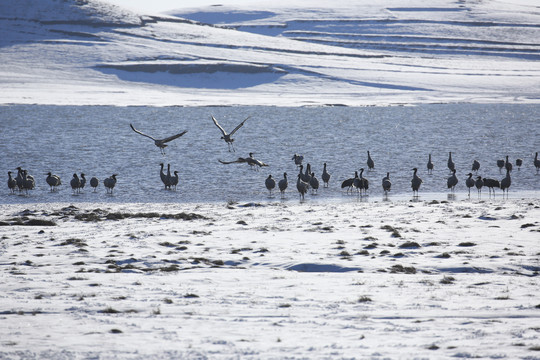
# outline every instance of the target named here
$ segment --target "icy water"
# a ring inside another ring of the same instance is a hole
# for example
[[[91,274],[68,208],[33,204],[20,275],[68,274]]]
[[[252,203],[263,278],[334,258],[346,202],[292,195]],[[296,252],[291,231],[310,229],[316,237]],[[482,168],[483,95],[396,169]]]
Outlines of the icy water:
[[[270,198],[263,182],[270,173],[278,181],[286,171],[289,175],[289,186],[285,201],[299,201],[295,183],[298,170],[291,159],[294,153],[302,154],[320,180],[324,161],[332,175],[329,189],[320,188],[317,196],[306,195],[306,201],[354,199],[341,190],[340,183],[366,165],[368,149],[375,162],[375,170],[364,174],[370,181],[369,199],[382,200],[381,178],[389,171],[392,182],[391,198],[410,197],[411,168],[418,167],[423,182],[420,193],[421,198],[433,194],[446,195],[447,164],[448,152],[452,151],[459,178],[456,195],[466,199],[465,179],[475,158],[481,162],[479,175],[503,179],[495,162],[508,155],[511,161],[522,157],[524,164],[519,172],[513,165],[511,194],[526,193],[537,196],[540,186],[540,175],[536,175],[533,163],[534,153],[540,150],[540,105],[503,105],[443,104],[412,107],[367,107],[361,108],[339,107],[295,108],[269,107],[170,107],[46,106],[28,105],[0,107],[1,161],[0,168],[5,180],[0,195],[0,203],[65,202],[157,202],[282,201],[278,193]],[[27,196],[10,194],[7,185],[7,171],[15,173],[17,165],[27,169],[36,179],[36,188]],[[80,195],[74,195],[69,185],[74,172],[98,177],[102,182],[95,194],[88,185]],[[210,118],[212,113],[229,132],[245,117],[252,116],[235,135],[236,152],[230,152]],[[189,133],[170,143],[163,156],[151,140],[135,133],[129,128],[130,123],[143,132],[162,138],[186,129]],[[177,191],[164,191],[159,174],[161,162],[171,164],[171,171],[178,170],[180,179]],[[220,165],[218,159],[228,161],[247,156],[249,152],[270,166],[257,171],[250,170],[247,164]],[[49,171],[61,176],[63,184],[58,192],[51,193],[45,179]],[[114,173],[118,174],[118,182],[113,195],[107,195],[102,180]],[[427,174],[426,164],[430,152],[436,167],[432,176]]]

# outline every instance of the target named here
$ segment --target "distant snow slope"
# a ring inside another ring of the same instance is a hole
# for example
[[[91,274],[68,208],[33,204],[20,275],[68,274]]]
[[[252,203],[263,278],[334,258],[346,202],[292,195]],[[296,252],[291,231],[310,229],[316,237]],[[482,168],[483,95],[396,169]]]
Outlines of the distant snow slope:
[[[148,105],[270,105],[293,106],[337,104],[344,105],[373,105],[442,102],[540,102],[540,10],[532,3],[525,0],[520,3],[436,0],[427,4],[423,1],[341,1],[337,3],[290,1],[258,2],[240,7],[220,6],[175,10],[166,15],[140,15],[100,1],[6,0],[0,3],[0,80],[3,90],[0,96],[0,103]]]

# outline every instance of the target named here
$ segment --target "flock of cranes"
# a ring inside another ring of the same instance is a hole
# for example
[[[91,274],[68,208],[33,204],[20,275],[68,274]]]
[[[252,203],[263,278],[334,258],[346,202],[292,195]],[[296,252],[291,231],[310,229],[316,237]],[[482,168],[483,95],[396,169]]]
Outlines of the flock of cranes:
[[[484,186],[488,188],[490,195],[495,192],[495,188],[500,188],[507,196],[511,183],[511,173],[514,168],[507,155],[505,160],[501,159],[497,161],[498,170],[506,169],[506,176],[500,181],[495,179],[478,176],[474,180],[473,171],[477,174],[480,168],[480,162],[475,159],[472,164],[471,170],[465,182],[470,194],[470,189],[476,187],[480,196],[481,190]],[[320,183],[309,163],[303,165],[304,156],[295,153],[292,158],[299,171],[297,176],[296,187],[302,200],[310,189],[314,195],[318,192]],[[35,188],[35,179],[27,170],[17,167],[17,176],[13,177],[11,171],[8,172],[8,187],[13,194],[17,190],[26,194]],[[359,196],[366,196],[369,188],[369,180],[364,177],[364,167],[354,172],[354,177],[342,181],[341,186],[348,194],[356,191]],[[167,165],[167,172],[164,171],[165,163],[160,163],[160,174],[161,180],[167,190],[176,190],[179,180],[178,171],[171,172],[170,164]],[[235,151],[232,137],[244,124],[251,117],[248,117],[241,122],[228,134],[212,114],[211,119],[222,134],[221,138],[226,142],[229,152]],[[162,139],[158,139],[142,132],[130,124],[131,129],[138,134],[151,139],[164,155],[167,143],[180,137],[187,133],[187,130]],[[248,157],[239,157],[235,160],[229,161],[217,160],[222,164],[246,163],[253,169],[258,170],[269,165],[253,157],[254,153],[250,152]],[[447,187],[453,193],[459,181],[456,175],[456,168],[450,151],[447,164],[451,174],[447,179]],[[75,173],[70,181],[70,185],[74,193],[80,193],[86,184],[86,178],[84,172],[79,175]],[[414,167],[411,182],[413,197],[418,197],[418,193],[423,181],[418,175],[418,169]],[[51,192],[57,191],[62,182],[59,176],[48,172],[46,180]],[[117,180],[118,174],[114,174],[102,181],[108,193],[112,194]],[[288,179],[286,171],[277,183],[282,198],[288,186]],[[391,189],[390,172],[387,172],[381,183],[385,197]],[[327,164],[324,162],[321,177],[324,187],[328,187],[331,176],[327,169]],[[276,186],[276,181],[270,174],[265,180],[265,185],[271,195]],[[366,163],[368,171],[374,171],[375,165],[369,150],[367,153],[368,157]],[[427,172],[429,176],[433,173],[434,166],[430,153],[427,164]],[[99,179],[93,176],[90,180],[90,185],[95,191],[99,185]],[[537,152],[534,159],[537,174],[540,169],[540,160]],[[522,159],[516,159],[515,164],[519,171],[523,163]]]
[[[161,170],[160,171],[160,176],[161,180],[165,187],[165,189],[169,189],[170,190],[174,188],[175,191],[179,181],[178,171],[175,170],[173,173],[175,175],[171,175],[170,164],[167,165],[167,173],[164,172],[164,163],[160,163]]]
[[[471,188],[476,188],[480,197],[481,190],[484,186],[488,188],[490,196],[492,192],[495,194],[495,188],[500,188],[507,197],[511,182],[511,174],[513,166],[507,155],[505,160],[498,160],[497,164],[500,170],[506,168],[506,176],[501,180],[490,178],[484,178],[477,176],[474,180],[472,171],[477,174],[480,168],[480,162],[475,159],[472,164],[471,170],[465,182],[470,197]],[[295,153],[292,158],[299,171],[297,178],[296,186],[301,198],[304,199],[305,194],[311,189],[313,193],[317,193],[319,186],[319,182],[315,175],[311,170],[311,166],[308,162],[304,173],[303,166],[304,156]],[[365,169],[363,167],[354,173],[354,177],[342,181],[341,188],[346,190],[347,194],[356,191],[359,196],[366,196],[369,188],[369,180],[363,176]],[[457,176],[455,164],[452,158],[452,154],[450,151],[447,164],[451,174],[447,179],[447,187],[453,193],[459,181]],[[419,190],[423,181],[418,175],[418,168],[412,168],[413,174],[411,181],[411,188],[413,192],[413,197],[418,197]],[[387,196],[392,186],[389,172],[382,179],[381,185],[384,195]],[[283,173],[284,178],[279,181],[278,186],[282,196],[288,185],[287,173]],[[328,172],[326,162],[323,165],[322,180],[327,188],[331,176]],[[265,185],[271,194],[276,185],[275,181],[270,174],[265,181]],[[427,170],[428,176],[433,173],[434,165],[432,161],[431,154],[428,155]],[[374,170],[375,166],[374,162],[368,150],[368,158],[366,163],[369,171]],[[540,169],[540,162],[537,152],[534,159],[534,164],[537,174]],[[516,165],[519,170],[523,163],[523,159],[516,159]]]
[[[497,164],[500,170],[506,169],[506,176],[501,180],[477,176],[474,180],[472,171],[478,173],[481,164],[475,159],[465,181],[469,194],[472,188],[476,188],[480,196],[482,187],[488,187],[490,195],[495,193],[495,189],[499,188],[508,195],[508,191],[511,185],[511,173],[514,165],[509,161],[507,155],[506,160],[498,160]],[[296,187],[302,199],[310,189],[313,195],[318,191],[320,183],[308,162],[304,168],[303,161],[304,157],[295,153],[292,158],[299,170],[297,177]],[[12,172],[8,170],[8,188],[14,194],[16,190],[27,193],[35,188],[35,178],[19,166],[15,178]],[[358,195],[365,196],[369,188],[369,180],[363,176],[366,169],[362,168],[355,172],[353,177],[342,181],[341,186],[348,193],[353,193],[355,189]],[[160,162],[160,177],[165,189],[176,190],[179,180],[178,171],[171,172],[171,165],[167,164],[167,172],[164,171],[165,164]],[[255,170],[269,165],[254,158],[251,152],[248,157],[227,162],[219,160],[221,164],[246,163]],[[456,174],[456,169],[450,151],[447,165],[451,174],[447,179],[447,186],[453,193],[459,180]],[[84,173],[78,174],[74,173],[70,185],[74,193],[80,193],[86,184],[86,178]],[[46,180],[51,192],[57,191],[62,182],[60,176],[47,172]],[[412,168],[413,174],[411,181],[412,195],[416,198],[423,180],[418,176],[418,168]],[[107,178],[102,183],[111,195],[116,184],[117,173]],[[382,179],[382,190],[386,196],[391,189],[392,185],[389,171]],[[286,171],[277,184],[282,197],[288,187],[288,179]],[[327,169],[327,163],[324,163],[321,177],[324,187],[328,187],[331,176]],[[276,186],[276,181],[270,174],[265,180],[265,185],[271,195]],[[100,183],[98,177],[92,177],[89,184],[95,192]],[[369,172],[374,169],[374,162],[368,151],[367,167]],[[428,174],[432,174],[434,166],[431,159],[431,154],[429,154],[427,169]],[[537,173],[540,169],[540,160],[536,152],[534,163]],[[523,163],[522,159],[516,159],[516,165],[519,170]]]
[[[11,193],[15,193],[17,190],[22,193],[28,194],[28,190],[34,190],[35,186],[35,180],[33,176],[28,174],[27,170],[17,167],[17,176],[13,177],[11,171],[8,171],[8,187]],[[80,193],[84,188],[86,184],[86,178],[84,173],[81,173],[79,177],[75,172],[70,182],[70,185],[74,193]],[[60,176],[48,172],[47,174],[46,181],[49,186],[51,192],[55,192],[62,183]],[[116,178],[117,174],[114,174],[108,178],[104,179],[103,183],[108,193],[112,193],[117,181]],[[95,191],[99,185],[99,179],[93,176],[90,180],[90,185]]]
[[[12,194],[17,190],[28,195],[28,191],[35,189],[35,180],[33,176],[29,174],[27,170],[17,167],[18,172],[16,177],[12,176],[12,172],[8,170],[8,187]],[[131,129],[138,134],[151,139],[163,155],[165,154],[165,149],[170,141],[174,140],[186,134],[187,130],[181,132],[161,139],[156,138],[137,129],[130,123]],[[169,163],[167,167],[167,173],[164,173],[164,164],[160,163],[161,171],[160,173],[161,179],[166,189],[176,189],[179,180],[178,171],[174,171],[172,176]],[[246,118],[229,133],[227,133],[214,117],[215,116],[211,116],[214,123],[219,129],[223,135],[221,138],[228,144],[229,151],[234,151],[233,140],[232,135],[241,128],[250,117]],[[75,173],[70,182],[71,187],[74,193],[80,193],[86,184],[86,178],[84,172],[79,175]],[[57,191],[62,182],[60,176],[47,172],[46,180],[51,192]],[[239,158],[236,160],[228,162],[220,161],[225,164],[247,162],[251,167],[256,166],[260,167],[268,165],[254,158],[251,152],[248,158]],[[112,194],[117,181],[118,174],[114,174],[102,181],[108,193]],[[90,185],[95,191],[99,185],[99,179],[93,176],[90,180]]]

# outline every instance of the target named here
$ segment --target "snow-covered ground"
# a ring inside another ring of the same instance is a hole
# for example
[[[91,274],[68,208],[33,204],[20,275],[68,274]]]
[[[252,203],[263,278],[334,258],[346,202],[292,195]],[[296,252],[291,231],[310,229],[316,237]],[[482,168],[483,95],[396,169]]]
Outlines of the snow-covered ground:
[[[540,12],[534,1],[509,2],[501,1],[463,1],[435,0],[426,5],[425,1],[343,1],[337,2],[271,1],[193,8],[170,9],[168,15],[135,13],[104,2],[92,1],[19,0],[0,2],[0,81],[2,88],[0,103],[146,105],[255,105],[292,106],[338,104],[351,105],[370,105],[454,102],[518,102],[537,103],[540,86]]]
[[[186,205],[178,204],[78,204],[74,206],[59,204],[0,206],[0,221],[13,225],[0,227],[1,276],[0,281],[0,359],[93,359],[97,358],[252,359],[479,358],[540,359],[540,300],[538,296],[540,261],[540,200],[519,199],[504,201],[417,202],[326,204],[269,204],[243,203]],[[47,226],[39,221],[54,222]]]

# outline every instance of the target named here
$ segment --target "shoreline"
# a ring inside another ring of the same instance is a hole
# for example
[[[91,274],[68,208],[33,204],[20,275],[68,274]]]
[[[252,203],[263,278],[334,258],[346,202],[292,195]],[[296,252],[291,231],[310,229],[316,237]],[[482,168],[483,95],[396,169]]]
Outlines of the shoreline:
[[[372,194],[364,196],[342,192],[340,196],[330,196],[306,194],[306,198],[301,200],[298,193],[289,190],[284,198],[281,198],[278,191],[271,196],[255,197],[248,200],[233,199],[209,201],[187,201],[181,200],[174,202],[165,200],[161,202],[114,201],[114,196],[111,197],[112,201],[91,201],[87,200],[77,201],[45,202],[9,202],[0,203],[0,211],[3,207],[24,206],[34,205],[39,206],[47,205],[66,206],[74,204],[97,205],[125,206],[152,205],[159,206],[176,205],[196,206],[207,205],[247,204],[276,205],[307,205],[312,204],[316,205],[327,204],[343,204],[343,205],[360,203],[369,204],[385,203],[390,204],[397,204],[407,202],[419,203],[426,202],[464,202],[479,203],[496,201],[540,199],[540,190],[510,191],[507,198],[500,190],[495,196],[482,193],[482,196],[478,197],[476,189],[472,189],[470,197],[467,192],[432,192],[420,193],[419,197],[414,197],[409,193],[401,193],[395,194],[389,193],[387,197],[382,193]],[[17,194],[9,195],[31,200],[33,197]],[[76,198],[81,195],[72,195]]]
[[[205,103],[199,100],[193,102],[185,101],[185,103],[167,103],[151,102],[145,103],[139,99],[137,102],[126,102],[119,104],[112,100],[83,103],[79,102],[75,103],[68,101],[64,102],[56,100],[54,101],[39,101],[33,100],[16,102],[10,101],[8,102],[0,100],[0,107],[19,106],[39,106],[62,107],[66,106],[81,107],[103,107],[126,108],[148,107],[165,108],[218,108],[243,107],[247,108],[254,107],[299,108],[315,108],[338,107],[363,108],[370,107],[412,107],[436,105],[492,105],[496,104],[517,105],[540,105],[540,98],[536,98],[524,96],[520,97],[512,97],[512,96],[493,99],[482,98],[476,99],[471,99],[468,95],[460,98],[443,101],[436,99],[415,100],[405,97],[399,101],[392,102],[388,100],[379,100],[368,102],[356,102],[349,99],[345,98],[343,102],[329,103],[319,99],[317,102],[300,99],[295,103],[294,101],[288,102],[283,102],[281,98],[277,97],[275,102],[271,103],[269,101],[257,103],[253,103],[253,101],[234,102],[217,104],[211,102]]]

